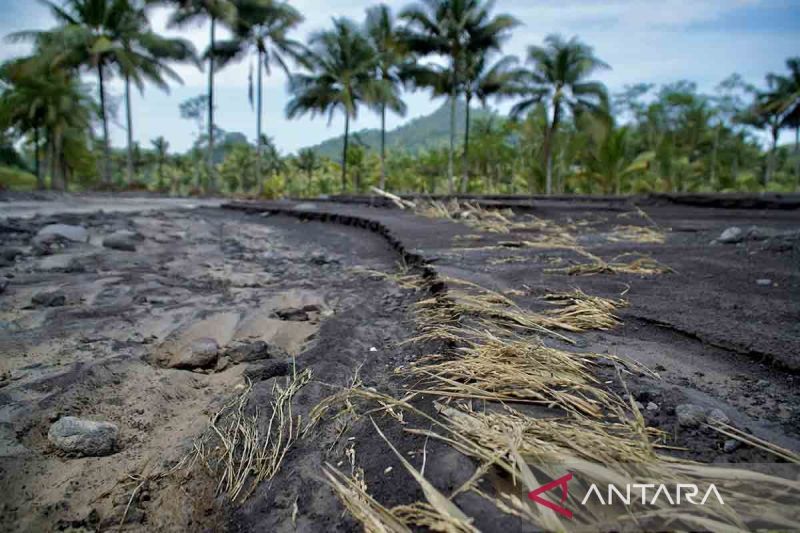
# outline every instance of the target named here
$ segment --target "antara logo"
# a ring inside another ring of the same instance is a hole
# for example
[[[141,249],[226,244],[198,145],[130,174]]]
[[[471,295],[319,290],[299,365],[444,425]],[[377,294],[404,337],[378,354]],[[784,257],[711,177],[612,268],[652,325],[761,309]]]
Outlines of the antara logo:
[[[596,484],[592,484],[580,504],[585,505],[593,500],[605,506],[617,503],[627,505],[638,503],[645,505],[657,505],[661,497],[662,504],[668,502],[671,506],[680,505],[684,502],[694,505],[704,505],[713,496],[720,505],[725,505],[724,500],[714,484],[709,485],[700,500],[701,489],[695,484],[675,484],[671,490],[667,484],[627,484],[623,488],[609,483],[605,495]],[[563,506],[568,496],[568,483],[573,477],[572,472],[567,474],[528,493],[528,498],[540,505],[544,506],[569,519],[573,518],[573,512]],[[561,487],[560,505],[545,499],[540,495],[558,487]]]

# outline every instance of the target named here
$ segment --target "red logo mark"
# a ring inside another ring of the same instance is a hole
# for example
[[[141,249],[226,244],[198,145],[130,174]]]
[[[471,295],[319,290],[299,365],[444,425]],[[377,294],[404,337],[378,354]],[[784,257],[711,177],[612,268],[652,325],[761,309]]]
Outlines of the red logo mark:
[[[543,493],[560,486],[562,490],[560,502],[563,505],[568,496],[568,482],[573,476],[572,472],[567,474],[528,493],[528,497],[535,502],[544,506],[562,515],[569,519],[573,518],[573,513],[569,510],[561,506],[544,499],[539,496]]]

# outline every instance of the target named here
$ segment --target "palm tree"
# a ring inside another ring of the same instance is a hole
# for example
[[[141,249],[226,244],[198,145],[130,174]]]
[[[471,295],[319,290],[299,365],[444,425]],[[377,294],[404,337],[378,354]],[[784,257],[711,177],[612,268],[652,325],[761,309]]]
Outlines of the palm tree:
[[[584,160],[583,169],[577,175],[589,178],[592,182],[600,184],[604,193],[623,194],[623,179],[647,169],[654,156],[654,152],[643,152],[636,157],[632,157],[630,147],[630,129],[625,126],[616,128],[613,119],[608,117],[597,121],[592,120],[584,127],[588,132],[589,143],[587,148],[584,152]]]
[[[275,0],[234,0],[234,5],[237,11],[237,17],[230,25],[233,35],[231,39],[220,41],[216,43],[213,53],[219,61],[219,66],[223,67],[231,62],[242,58],[251,49],[255,49],[257,57],[257,69],[256,141],[257,145],[256,170],[256,179],[261,183],[262,141],[262,70],[269,76],[272,64],[277,64],[290,77],[289,70],[286,61],[287,57],[300,62],[305,52],[303,44],[288,37],[289,32],[297,27],[303,20],[303,16],[286,2]]]
[[[88,153],[86,146],[87,136],[95,109],[94,104],[77,77],[71,71],[54,67],[36,57],[13,61],[0,66],[0,78],[7,86],[0,97],[0,129],[12,127],[22,132],[34,132],[37,185],[44,189],[44,181],[39,164],[39,135],[43,132],[49,156],[51,184],[56,189],[67,190],[70,171],[81,164],[80,159],[85,159]]]
[[[159,184],[163,183],[163,165],[167,160],[169,147],[169,143],[162,135],[150,141],[155,151],[157,170],[158,180]]]
[[[309,148],[306,148],[299,151],[295,160],[295,166],[301,171],[306,172],[309,184],[311,181],[313,176],[313,172],[321,166],[320,161],[315,151]]]
[[[356,119],[359,104],[371,101],[369,96],[375,94],[375,82],[373,74],[377,63],[376,53],[359,27],[348,19],[338,18],[333,21],[334,29],[314,34],[310,40],[310,48],[307,61],[310,72],[293,75],[290,80],[290,90],[292,96],[286,107],[287,116],[291,119],[309,112],[313,118],[316,114],[328,114],[329,123],[337,109],[342,111],[345,117],[345,126],[342,162],[342,191],[345,191],[347,184],[347,161],[350,119]]]
[[[203,20],[208,19],[210,23],[209,28],[209,45],[205,54],[208,61],[208,87],[207,91],[208,132],[207,159],[206,163],[209,175],[209,187],[212,191],[216,188],[213,166],[214,136],[214,90],[215,56],[213,52],[216,48],[216,22],[229,23],[235,18],[236,12],[234,5],[228,0],[147,0],[151,4],[162,4],[173,5],[176,9],[170,18],[170,26],[180,27]]]
[[[517,20],[509,15],[490,16],[494,3],[481,0],[423,0],[407,9],[400,16],[408,23],[403,37],[410,50],[421,55],[437,54],[446,57],[449,64],[444,68],[435,68],[436,73],[441,74],[445,73],[451,77],[446,83],[434,76],[428,78],[436,80],[435,94],[443,88],[449,89],[451,102],[450,125],[450,151],[448,161],[448,184],[450,193],[454,193],[454,167],[456,104],[463,82],[466,60],[471,54],[499,50],[503,40],[507,37],[509,30],[519,24]],[[418,78],[416,84],[421,85]]]
[[[464,90],[466,105],[465,134],[464,141],[461,192],[466,192],[469,176],[470,108],[471,102],[474,97],[478,98],[484,108],[488,106],[489,99],[499,99],[516,95],[519,90],[519,84],[523,75],[522,71],[516,67],[518,60],[515,56],[507,56],[503,57],[493,64],[489,63],[489,53],[473,54],[468,60],[464,84]]]
[[[789,71],[788,75],[782,75],[768,74],[768,83],[774,88],[768,98],[768,109],[780,116],[781,126],[785,128],[791,128],[795,130],[795,176],[800,184],[800,57],[788,58],[785,65]]]
[[[398,29],[390,8],[383,3],[368,9],[365,25],[366,33],[377,54],[377,93],[373,99],[379,110],[381,118],[381,144],[380,153],[381,163],[379,188],[384,190],[386,179],[386,113],[388,109],[402,116],[406,114],[406,107],[401,97],[400,88],[404,81],[404,69],[408,68],[408,53],[402,38],[402,32]]]
[[[528,63],[532,66],[526,75],[526,85],[520,89],[524,91],[524,99],[512,108],[512,116],[518,117],[540,102],[548,104],[552,110],[552,117],[549,121],[544,141],[543,155],[546,172],[546,194],[553,194],[552,176],[552,157],[556,136],[565,108],[570,110],[573,115],[585,112],[604,114],[608,104],[608,98],[605,86],[601,82],[587,80],[596,70],[609,68],[607,64],[596,57],[591,47],[581,42],[575,36],[568,41],[557,35],[550,35],[545,40],[545,46],[530,46],[528,50]]]
[[[138,5],[133,5],[121,29],[121,40],[129,55],[129,61],[121,62],[119,66],[124,79],[125,91],[127,143],[127,183],[133,183],[133,134],[131,92],[131,80],[142,93],[145,81],[152,82],[164,91],[169,93],[169,87],[165,79],[167,77],[182,84],[182,78],[165,62],[170,61],[184,62],[191,61],[199,65],[194,46],[186,39],[168,38],[160,36],[151,30],[144,9]]]
[[[110,164],[110,152],[104,83],[109,70],[115,67],[137,61],[123,42],[122,37],[131,15],[131,3],[127,0],[65,0],[61,7],[50,0],[43,0],[60,26],[53,31],[26,31],[13,34],[8,37],[11,41],[24,40],[36,42],[41,53],[54,67],[72,68],[76,69],[86,67],[97,71],[100,102],[100,112],[103,130],[104,165],[102,174],[104,183],[108,185],[111,179]]]

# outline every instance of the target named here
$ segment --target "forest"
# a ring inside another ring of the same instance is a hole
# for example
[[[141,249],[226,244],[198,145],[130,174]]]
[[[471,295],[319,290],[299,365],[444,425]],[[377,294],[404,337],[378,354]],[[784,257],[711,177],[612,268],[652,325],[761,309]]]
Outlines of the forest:
[[[506,55],[502,49],[520,22],[485,0],[421,0],[395,12],[384,4],[369,8],[363,21],[339,18],[301,43],[296,30],[305,17],[288,2],[269,0],[66,0],[47,3],[57,26],[43,31],[22,31],[6,36],[6,41],[31,43],[32,54],[0,64],[0,186],[7,188],[70,190],[144,190],[174,194],[219,194],[275,198],[368,192],[374,187],[398,193],[631,194],[654,192],[800,191],[800,57],[786,58],[784,71],[768,73],[756,84],[733,73],[707,94],[689,79],[661,85],[633,82],[613,93],[595,77],[609,67],[583,39],[552,34],[529,46],[524,57]],[[164,134],[143,145],[133,140],[134,120],[130,93],[151,85],[163,90],[182,81],[174,66],[191,63],[208,75],[207,91],[180,104],[180,115],[196,133],[194,146],[183,154],[170,149],[170,141]],[[261,124],[264,78],[277,69],[287,73],[290,97],[284,108],[288,118],[310,115],[324,121],[339,113],[346,119],[343,135],[321,147],[308,147],[291,154],[281,153]],[[250,142],[242,133],[224,131],[215,124],[215,73],[254,55],[258,69],[250,78],[249,96],[257,142]],[[207,48],[199,51],[188,40],[161,36],[152,29],[148,14],[155,5],[171,7],[170,25],[179,28],[200,20],[211,22]],[[387,114],[409,114],[403,95],[410,91],[425,91],[443,104],[432,116],[419,118],[393,132],[385,129]],[[355,135],[349,128],[360,113],[376,113],[381,119],[381,130]],[[109,129],[111,121],[123,123],[128,136],[125,147],[110,146]],[[115,102],[106,86],[112,78],[124,81],[124,98]],[[778,144],[783,131],[793,133],[794,143]],[[230,38],[218,38],[218,27],[227,28]],[[496,111],[501,102],[509,113]]]

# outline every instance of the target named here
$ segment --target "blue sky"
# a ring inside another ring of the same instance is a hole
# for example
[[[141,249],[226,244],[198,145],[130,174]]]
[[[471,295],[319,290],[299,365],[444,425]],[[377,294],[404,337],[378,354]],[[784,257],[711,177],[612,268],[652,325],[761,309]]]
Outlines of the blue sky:
[[[717,83],[735,71],[752,83],[761,84],[767,71],[781,72],[787,57],[800,55],[800,0],[496,0],[496,11],[513,14],[522,22],[503,52],[523,56],[527,45],[540,43],[549,32],[577,36],[594,47],[597,54],[613,68],[596,76],[614,92],[629,84],[644,82],[659,84],[685,79],[695,81],[702,91],[712,93]],[[178,103],[205,91],[205,74],[189,67],[178,67],[185,84],[174,86],[168,95],[152,87],[134,97],[134,138],[144,144],[163,134],[175,149],[184,150],[192,143],[196,125],[179,118]],[[329,125],[326,118],[287,120],[283,112],[287,97],[284,75],[275,71],[265,84],[264,129],[286,153],[342,133],[344,120],[337,116]],[[253,140],[255,136],[255,117],[246,98],[249,59],[217,74],[217,124],[227,131],[241,131]],[[365,0],[291,0],[307,19],[296,35],[303,41],[311,32],[329,25],[331,17],[346,16],[362,21],[365,9],[376,2]],[[44,29],[53,25],[47,8],[33,0],[0,0],[0,36],[24,29]],[[167,9],[152,10],[151,21],[157,30],[191,39],[200,50],[208,44],[207,28],[203,25],[180,31],[166,29]],[[387,123],[390,128],[412,118],[429,113],[443,103],[432,99],[425,92],[406,95],[409,112],[405,118],[391,116]],[[29,52],[27,46],[0,42],[0,61]],[[354,128],[378,127],[379,118],[363,110]],[[125,136],[121,112],[112,130],[112,143],[121,146]],[[122,87],[117,79],[109,84],[109,91],[121,102]],[[397,11],[410,2],[390,0],[386,2]]]

